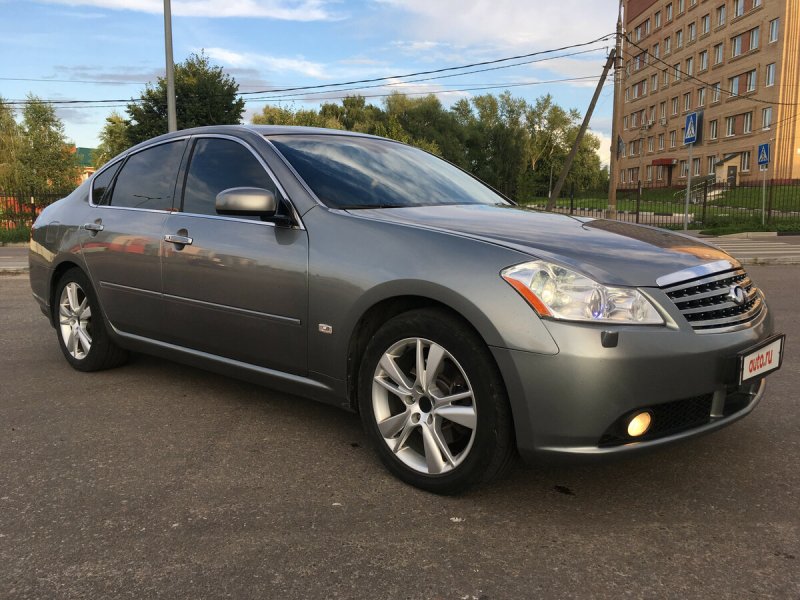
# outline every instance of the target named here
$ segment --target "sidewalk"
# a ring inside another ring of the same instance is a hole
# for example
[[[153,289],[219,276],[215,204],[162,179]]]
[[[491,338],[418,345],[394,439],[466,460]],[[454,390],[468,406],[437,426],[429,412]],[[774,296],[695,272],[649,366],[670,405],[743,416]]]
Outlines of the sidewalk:
[[[19,243],[0,246],[0,275],[10,275],[28,273],[28,243]]]

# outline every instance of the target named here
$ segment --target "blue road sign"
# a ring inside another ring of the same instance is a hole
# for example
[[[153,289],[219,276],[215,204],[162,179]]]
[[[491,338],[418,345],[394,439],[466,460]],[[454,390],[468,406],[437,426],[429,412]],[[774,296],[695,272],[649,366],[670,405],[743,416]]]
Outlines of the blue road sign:
[[[763,144],[759,145],[758,152],[758,165],[765,165],[769,164],[770,160],[770,147],[768,142]]]
[[[698,135],[697,129],[698,127],[698,112],[693,112],[686,115],[684,137],[683,144],[692,144],[696,143]]]

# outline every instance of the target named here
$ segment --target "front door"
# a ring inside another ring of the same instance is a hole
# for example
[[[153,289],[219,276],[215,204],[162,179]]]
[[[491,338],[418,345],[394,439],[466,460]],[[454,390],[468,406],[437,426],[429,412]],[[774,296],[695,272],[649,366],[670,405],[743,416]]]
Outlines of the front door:
[[[203,137],[195,141],[188,167],[181,211],[168,215],[164,233],[186,243],[163,241],[163,270],[166,317],[165,333],[171,343],[210,354],[282,371],[304,374],[307,368],[307,277],[308,243],[306,231],[299,227],[280,226],[254,218],[226,217],[217,215],[214,205],[216,196],[222,190],[237,187],[257,187],[271,190],[280,198],[281,194],[260,160],[246,145],[231,137]]]
[[[727,167],[727,185],[730,187],[735,187],[737,183],[737,167],[733,165]]]

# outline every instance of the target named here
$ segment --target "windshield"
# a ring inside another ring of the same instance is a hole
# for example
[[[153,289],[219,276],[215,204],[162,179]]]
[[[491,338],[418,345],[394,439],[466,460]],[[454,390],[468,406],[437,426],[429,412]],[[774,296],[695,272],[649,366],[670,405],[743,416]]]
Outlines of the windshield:
[[[462,204],[510,204],[506,199],[470,175],[445,161],[416,148],[385,140],[337,135],[277,135],[268,138],[298,173],[323,204],[333,208],[349,209],[386,208]]]

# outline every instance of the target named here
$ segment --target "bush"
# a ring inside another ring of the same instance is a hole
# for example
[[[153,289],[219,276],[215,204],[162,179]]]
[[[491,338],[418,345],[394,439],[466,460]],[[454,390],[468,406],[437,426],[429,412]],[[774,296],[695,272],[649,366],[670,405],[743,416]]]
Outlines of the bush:
[[[17,243],[25,243],[29,241],[30,237],[30,229],[27,227],[18,227],[13,229],[0,229],[0,244]]]

